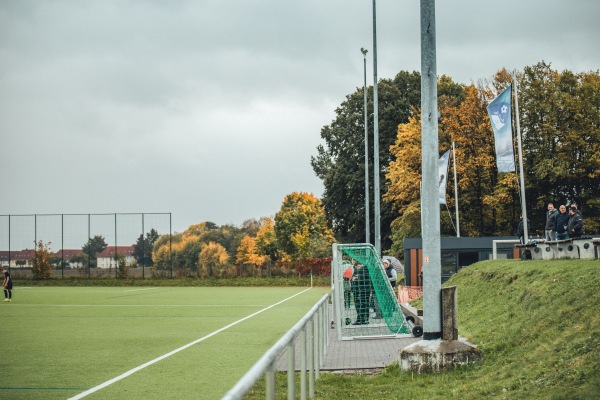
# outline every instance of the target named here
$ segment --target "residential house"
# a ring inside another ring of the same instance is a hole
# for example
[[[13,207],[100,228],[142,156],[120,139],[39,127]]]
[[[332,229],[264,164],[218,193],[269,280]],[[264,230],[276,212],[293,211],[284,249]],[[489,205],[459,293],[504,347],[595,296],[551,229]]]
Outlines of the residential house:
[[[107,269],[112,268],[116,268],[115,254],[121,254],[125,256],[125,261],[127,266],[131,266],[134,262],[134,245],[130,246],[108,246],[105,250],[98,254],[97,259],[97,267]]]

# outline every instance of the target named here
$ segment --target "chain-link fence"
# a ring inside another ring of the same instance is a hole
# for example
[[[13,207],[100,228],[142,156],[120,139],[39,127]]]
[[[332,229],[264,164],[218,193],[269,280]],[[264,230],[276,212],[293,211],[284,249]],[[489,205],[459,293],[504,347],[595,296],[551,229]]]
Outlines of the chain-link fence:
[[[24,277],[31,276],[35,252],[41,244],[47,248],[53,277],[87,277],[118,276],[126,271],[128,276],[145,278],[148,274],[154,273],[151,247],[159,240],[171,247],[172,227],[171,213],[114,213],[112,214],[41,214],[19,215],[0,215],[0,265],[9,270],[14,277]],[[172,276],[172,264],[168,262],[167,269],[163,264],[161,276]]]

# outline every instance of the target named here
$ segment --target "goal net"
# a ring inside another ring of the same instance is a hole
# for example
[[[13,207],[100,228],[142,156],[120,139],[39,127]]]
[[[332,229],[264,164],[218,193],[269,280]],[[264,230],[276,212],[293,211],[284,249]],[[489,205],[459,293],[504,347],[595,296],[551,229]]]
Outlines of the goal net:
[[[400,308],[396,294],[390,283],[382,263],[373,246],[369,244],[333,244],[332,278],[333,292],[332,297],[334,309],[334,321],[339,340],[381,336],[386,337],[410,334],[411,330]]]

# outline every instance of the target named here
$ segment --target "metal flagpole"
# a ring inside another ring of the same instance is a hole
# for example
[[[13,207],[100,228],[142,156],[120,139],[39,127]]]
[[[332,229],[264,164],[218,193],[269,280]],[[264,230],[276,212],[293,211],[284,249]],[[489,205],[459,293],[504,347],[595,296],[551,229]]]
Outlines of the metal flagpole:
[[[528,243],[529,239],[528,230],[527,215],[525,195],[525,191],[524,172],[523,168],[522,145],[521,141],[520,120],[519,116],[518,95],[518,88],[516,76],[512,75],[515,90],[514,91],[515,100],[516,122],[517,133],[518,151],[519,158],[520,178],[521,203],[523,219],[524,237],[524,243]]]
[[[369,161],[368,152],[368,125],[367,102],[367,91],[366,68],[366,55],[368,51],[361,47],[361,51],[364,57],[364,85],[363,89],[364,93],[364,124],[365,136],[364,140],[365,154],[365,243],[370,243],[370,218],[369,213],[370,213],[369,190],[369,174],[368,159]]]
[[[453,161],[454,181],[455,203],[456,225],[457,237],[461,237],[460,236],[459,215],[458,200],[457,177],[456,167],[455,148],[455,144],[453,140],[452,145]]]
[[[375,248],[378,256],[381,256],[381,248],[380,207],[380,188],[379,145],[378,118],[378,94],[377,71],[377,51],[376,28],[376,0],[373,0],[373,52],[374,88],[374,191],[375,235]]]

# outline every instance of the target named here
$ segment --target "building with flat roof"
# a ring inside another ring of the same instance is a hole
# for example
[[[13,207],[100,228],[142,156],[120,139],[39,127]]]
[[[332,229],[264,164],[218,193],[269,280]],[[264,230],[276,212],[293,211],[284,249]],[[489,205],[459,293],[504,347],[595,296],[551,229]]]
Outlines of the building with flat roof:
[[[479,261],[492,259],[493,245],[493,240],[513,240],[517,238],[513,237],[441,237],[441,245],[442,281],[445,281],[462,268]],[[404,263],[406,286],[422,286],[422,267],[423,259],[421,238],[405,238],[403,242],[404,246]],[[519,250],[514,247],[514,244],[499,244],[497,247],[497,258],[519,258]]]

